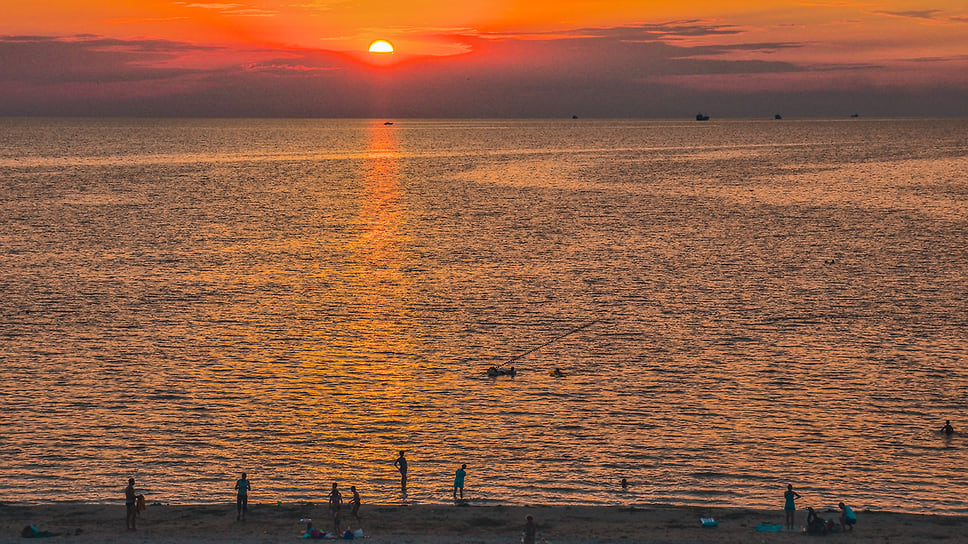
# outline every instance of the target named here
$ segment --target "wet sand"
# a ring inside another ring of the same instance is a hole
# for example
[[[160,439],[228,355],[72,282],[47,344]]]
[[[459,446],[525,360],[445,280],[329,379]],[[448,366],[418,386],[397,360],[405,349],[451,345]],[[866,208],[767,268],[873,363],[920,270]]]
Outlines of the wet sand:
[[[859,544],[872,543],[899,544],[965,542],[968,534],[968,516],[940,516],[879,512],[858,512],[859,523],[852,533],[813,537],[796,532],[761,532],[754,529],[761,524],[783,524],[783,511],[662,506],[644,507],[545,506],[363,505],[361,524],[350,519],[348,508],[343,511],[350,529],[362,528],[367,542],[374,544],[520,543],[526,514],[534,515],[538,529],[538,543],[561,544],[619,543],[670,544],[728,544],[801,542],[805,539]],[[27,542],[19,535],[26,524],[58,535],[43,542],[100,543],[185,543],[198,542],[256,544],[299,541],[305,526],[298,520],[311,517],[318,529],[331,528],[324,504],[251,504],[246,522],[236,521],[235,504],[203,505],[150,505],[138,519],[138,531],[126,531],[123,505],[58,504],[48,505],[0,505],[0,542]],[[719,522],[717,527],[703,528],[699,520],[710,516]],[[838,518],[838,511],[824,511],[822,516]],[[797,520],[802,526],[806,513],[798,510]]]

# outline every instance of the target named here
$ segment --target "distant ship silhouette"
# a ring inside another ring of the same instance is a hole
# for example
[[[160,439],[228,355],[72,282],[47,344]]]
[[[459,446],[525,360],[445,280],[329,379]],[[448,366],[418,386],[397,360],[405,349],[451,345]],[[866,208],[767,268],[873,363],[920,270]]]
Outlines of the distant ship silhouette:
[[[697,121],[706,121],[710,119],[711,118],[707,115],[702,113],[697,113],[696,118]]]

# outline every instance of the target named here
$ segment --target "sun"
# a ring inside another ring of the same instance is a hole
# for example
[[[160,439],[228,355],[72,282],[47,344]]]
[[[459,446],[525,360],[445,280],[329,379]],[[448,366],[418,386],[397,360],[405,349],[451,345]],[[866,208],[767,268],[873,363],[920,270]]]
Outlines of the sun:
[[[370,44],[368,51],[372,53],[393,53],[394,51],[393,46],[388,41],[382,40],[376,40]]]

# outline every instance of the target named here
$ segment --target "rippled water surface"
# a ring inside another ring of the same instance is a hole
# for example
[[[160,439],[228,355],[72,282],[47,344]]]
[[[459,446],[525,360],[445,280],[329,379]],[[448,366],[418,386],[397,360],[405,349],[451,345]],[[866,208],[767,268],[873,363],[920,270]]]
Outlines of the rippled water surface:
[[[467,493],[475,501],[508,503],[701,504],[780,508],[788,481],[804,496],[803,506],[827,506],[845,500],[857,508],[968,513],[968,438],[937,433],[946,418],[968,432],[968,121],[957,120],[715,121],[705,122],[605,121],[294,121],[12,120],[0,120],[0,362],[1,366],[0,501],[117,501],[130,475],[153,500],[182,503],[231,501],[238,472],[249,472],[255,502],[322,500],[333,480],[360,488],[365,502],[445,502],[459,464],[468,463]],[[517,377],[490,379],[484,371],[593,321],[591,325],[516,360]],[[402,448],[412,462],[409,495],[403,499],[392,461]],[[633,484],[627,493],[617,489],[622,476]],[[558,366],[566,378],[548,376]]]

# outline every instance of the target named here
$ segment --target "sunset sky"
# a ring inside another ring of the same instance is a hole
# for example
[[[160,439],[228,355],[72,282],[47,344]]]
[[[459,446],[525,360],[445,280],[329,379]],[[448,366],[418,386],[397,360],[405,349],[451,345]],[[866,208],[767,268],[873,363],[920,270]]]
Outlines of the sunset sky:
[[[702,111],[720,117],[767,117],[779,112],[788,117],[864,115],[968,115],[968,3],[964,0],[805,0],[685,1],[599,0],[508,1],[268,0],[209,2],[158,0],[39,0],[31,2],[6,2],[0,20],[0,115],[316,116],[323,117],[683,117]],[[379,38],[393,43],[394,53],[367,53],[368,45]]]

